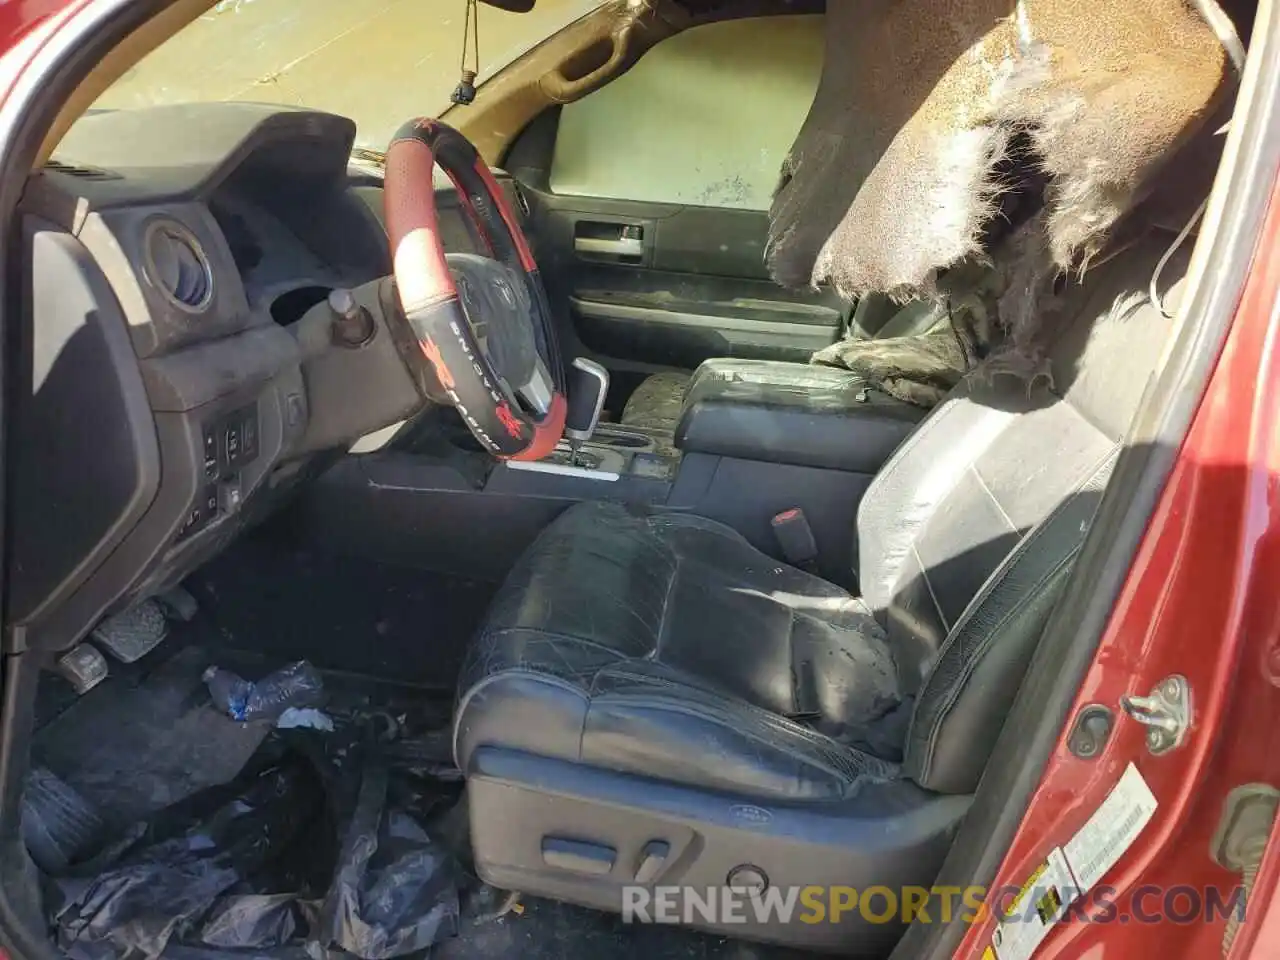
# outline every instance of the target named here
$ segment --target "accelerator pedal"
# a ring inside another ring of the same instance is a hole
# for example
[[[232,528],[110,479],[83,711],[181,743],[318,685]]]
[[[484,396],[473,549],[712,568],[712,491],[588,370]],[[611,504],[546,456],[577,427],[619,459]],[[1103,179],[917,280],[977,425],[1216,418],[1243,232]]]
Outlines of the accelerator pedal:
[[[154,599],[148,599],[101,622],[92,632],[92,638],[122,663],[133,663],[151,651],[168,635],[168,625],[162,608]]]

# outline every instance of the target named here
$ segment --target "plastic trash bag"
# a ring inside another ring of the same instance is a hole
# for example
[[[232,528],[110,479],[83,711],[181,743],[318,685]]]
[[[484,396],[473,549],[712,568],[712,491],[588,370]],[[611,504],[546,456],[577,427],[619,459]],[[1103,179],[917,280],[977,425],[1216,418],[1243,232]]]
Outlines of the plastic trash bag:
[[[325,698],[323,680],[319,672],[308,661],[297,661],[272,673],[256,682],[247,681],[228,670],[214,666],[209,667],[202,676],[215,704],[233,719],[239,721],[276,720],[289,709],[323,706]]]
[[[172,938],[198,935],[206,916],[220,896],[268,867],[316,815],[324,792],[313,768],[303,757],[291,756],[261,767],[227,785],[206,790],[160,812],[139,837],[118,854],[113,851],[95,875],[63,877],[55,882],[64,900],[54,919],[60,946],[69,950],[79,945],[108,944],[120,955],[133,950],[148,958],[158,957]],[[80,955],[96,955],[91,948]]]
[[[59,945],[78,960],[104,960],[122,955],[214,958],[232,951],[238,959],[298,960],[300,948],[313,960],[336,955],[334,948],[367,960],[380,960],[422,950],[458,931],[459,899],[453,857],[430,838],[421,821],[456,794],[456,784],[440,787],[393,772],[373,748],[311,730],[276,732],[234,782],[202,791],[170,807],[79,868],[50,881],[59,898],[52,915]]]
[[[303,905],[296,893],[279,894],[249,894],[228,896],[218,899],[202,925],[198,938],[204,945],[233,949],[274,947],[283,946],[296,938],[304,927]]]
[[[417,820],[398,804],[389,803],[389,770],[379,760],[367,763],[355,807],[346,830],[338,870],[322,910],[322,925],[327,932],[329,943],[366,960],[380,960],[419,951],[458,933],[459,895],[452,862],[445,851],[437,847]]]

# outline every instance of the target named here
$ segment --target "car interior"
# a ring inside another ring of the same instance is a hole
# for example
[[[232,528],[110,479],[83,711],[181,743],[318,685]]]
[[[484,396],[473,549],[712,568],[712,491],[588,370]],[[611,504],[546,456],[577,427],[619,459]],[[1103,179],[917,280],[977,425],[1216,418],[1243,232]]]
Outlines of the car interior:
[[[1183,229],[1210,192],[1232,104],[1176,155],[1088,271],[1059,278],[1043,374],[1029,379],[976,368],[932,410],[905,402],[808,357],[839,340],[914,337],[948,321],[940,303],[780,287],[765,266],[770,204],[781,164],[817,93],[824,48],[823,3],[766,1],[732,5],[668,1],[604,6],[534,50],[440,120],[408,120],[385,153],[357,150],[353,120],[304,107],[232,101],[88,112],[74,121],[21,200],[22,324],[10,485],[8,620],[19,647],[6,674],[6,738],[17,745],[21,821],[0,826],[30,884],[30,922],[71,956],[319,956],[399,956],[785,956],[817,950],[887,958],[907,928],[855,912],[812,926],[762,918],[641,928],[618,919],[625,885],[930,887],[948,855],[1118,463],[1133,453],[1132,423],[1178,332],[1196,231]],[[253,715],[216,677],[258,686],[300,660],[325,697],[279,701],[305,710],[292,729]],[[381,849],[350,875],[355,836]],[[405,905],[378,905],[379,884],[407,892]],[[196,834],[228,853],[197,854]],[[1232,13],[1247,39],[1253,13]]]

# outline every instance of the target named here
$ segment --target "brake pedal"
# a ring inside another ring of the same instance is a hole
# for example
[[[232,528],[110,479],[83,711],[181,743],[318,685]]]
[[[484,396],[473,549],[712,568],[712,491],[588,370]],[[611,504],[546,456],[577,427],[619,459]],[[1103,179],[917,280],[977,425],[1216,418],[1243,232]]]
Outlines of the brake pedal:
[[[109,670],[108,662],[101,652],[88,643],[80,643],[60,657],[56,663],[56,672],[69,682],[78,694],[82,695],[96,686],[107,677]]]
[[[117,659],[123,663],[133,663],[151,651],[168,635],[168,625],[161,606],[154,600],[148,599],[100,623],[92,632],[92,638],[104,647]]]

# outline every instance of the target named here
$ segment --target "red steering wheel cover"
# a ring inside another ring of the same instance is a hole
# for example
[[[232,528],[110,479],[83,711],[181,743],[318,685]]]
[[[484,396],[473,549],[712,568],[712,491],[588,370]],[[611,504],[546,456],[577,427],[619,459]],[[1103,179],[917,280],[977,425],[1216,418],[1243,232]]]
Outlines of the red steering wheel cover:
[[[406,123],[395,135],[387,151],[384,190],[386,224],[390,240],[394,275],[402,309],[440,383],[477,439],[498,458],[534,461],[550,454],[562,437],[566,411],[562,365],[544,291],[528,244],[488,167],[464,136],[437,120],[423,118]],[[495,258],[522,272],[530,293],[538,350],[554,381],[554,393],[547,413],[539,420],[527,414],[505,388],[479,346],[466,317],[446,261],[438,225],[434,199],[433,170],[437,162],[453,182],[466,211]]]

